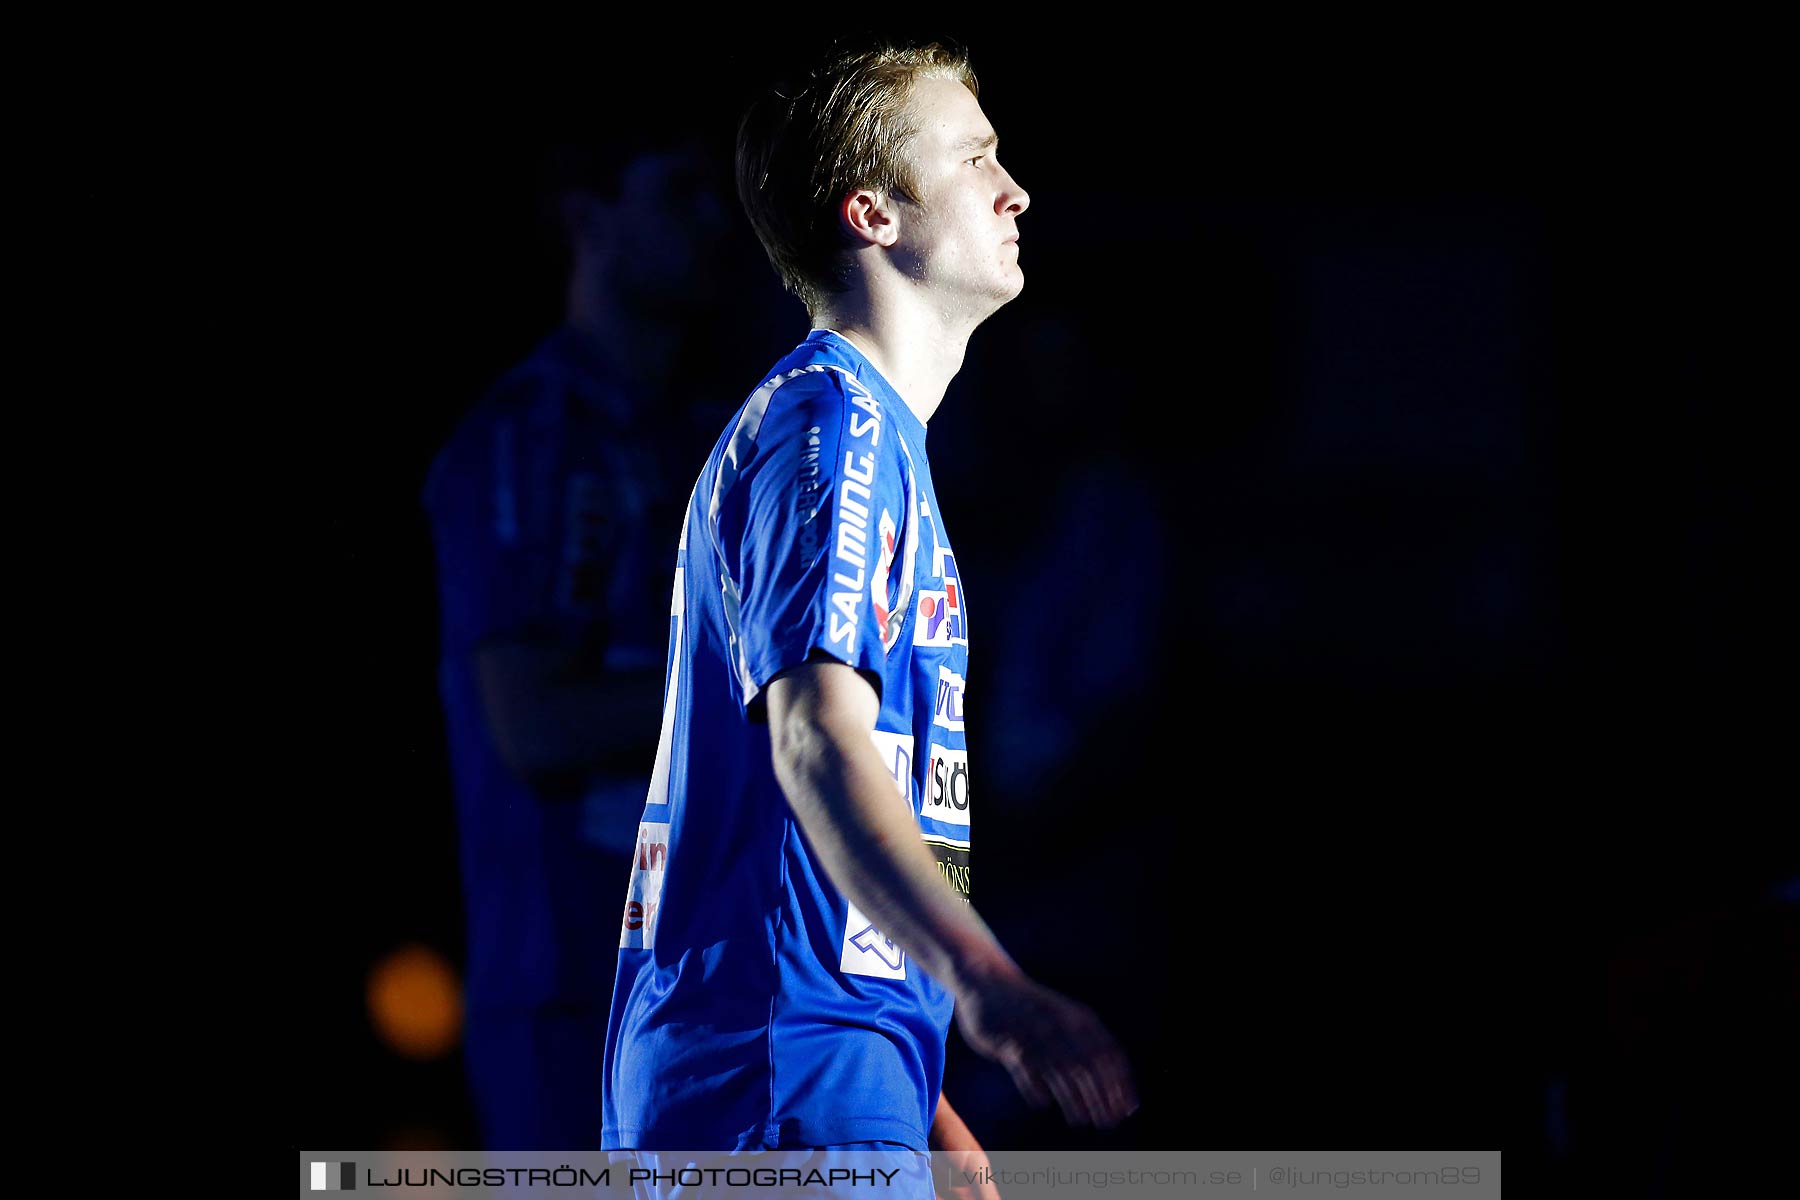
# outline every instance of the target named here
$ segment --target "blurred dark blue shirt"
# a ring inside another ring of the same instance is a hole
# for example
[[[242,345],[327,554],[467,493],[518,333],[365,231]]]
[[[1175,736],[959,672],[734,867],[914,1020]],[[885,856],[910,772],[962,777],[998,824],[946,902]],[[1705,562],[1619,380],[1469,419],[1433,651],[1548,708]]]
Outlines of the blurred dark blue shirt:
[[[669,423],[646,420],[630,384],[570,326],[549,335],[463,419],[433,464],[423,497],[434,531],[441,605],[440,690],[445,709],[456,797],[468,933],[469,1007],[531,1009],[547,1004],[608,1004],[626,872],[652,763],[649,757],[630,775],[594,779],[579,802],[549,802],[535,794],[503,761],[486,719],[474,653],[484,644],[514,641],[548,642],[575,648],[595,671],[659,669],[666,653],[666,596],[687,480],[673,495]]]

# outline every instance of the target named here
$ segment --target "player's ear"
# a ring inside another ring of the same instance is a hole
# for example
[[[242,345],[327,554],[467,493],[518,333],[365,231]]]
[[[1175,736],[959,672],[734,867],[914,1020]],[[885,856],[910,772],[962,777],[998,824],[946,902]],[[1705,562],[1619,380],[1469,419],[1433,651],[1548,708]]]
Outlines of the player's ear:
[[[898,240],[897,207],[886,193],[870,189],[854,189],[846,195],[839,208],[840,224],[855,245],[869,244],[890,247]]]

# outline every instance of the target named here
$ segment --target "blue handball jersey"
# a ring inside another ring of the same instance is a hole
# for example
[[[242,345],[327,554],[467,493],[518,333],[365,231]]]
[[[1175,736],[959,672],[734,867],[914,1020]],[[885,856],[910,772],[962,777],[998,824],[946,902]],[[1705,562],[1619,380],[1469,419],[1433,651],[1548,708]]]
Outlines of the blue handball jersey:
[[[969,790],[964,715],[967,639],[964,594],[927,465],[925,426],[853,345],[832,330],[814,330],[751,395],[716,444],[690,498],[673,586],[663,728],[626,899],[605,1059],[604,1148],[741,1149],[892,1140],[923,1151],[938,1097],[953,997],[846,900],[807,843],[773,774],[763,690],[773,676],[819,651],[857,668],[880,687],[880,714],[872,737],[947,884],[969,899]]]

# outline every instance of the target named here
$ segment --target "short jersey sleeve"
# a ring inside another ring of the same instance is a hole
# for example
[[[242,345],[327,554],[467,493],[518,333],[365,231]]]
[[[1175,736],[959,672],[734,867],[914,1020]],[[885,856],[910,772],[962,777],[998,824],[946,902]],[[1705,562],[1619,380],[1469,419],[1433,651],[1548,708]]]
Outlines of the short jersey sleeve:
[[[883,695],[889,654],[897,643],[909,604],[916,531],[912,517],[914,482],[907,455],[878,402],[854,377],[840,371],[814,367],[782,380],[769,396],[748,467],[733,489],[737,494],[728,527],[737,530],[735,550],[725,548],[725,558],[736,565],[736,596],[726,593],[727,618],[739,647],[741,702],[753,713],[770,678],[820,652],[860,670]]]

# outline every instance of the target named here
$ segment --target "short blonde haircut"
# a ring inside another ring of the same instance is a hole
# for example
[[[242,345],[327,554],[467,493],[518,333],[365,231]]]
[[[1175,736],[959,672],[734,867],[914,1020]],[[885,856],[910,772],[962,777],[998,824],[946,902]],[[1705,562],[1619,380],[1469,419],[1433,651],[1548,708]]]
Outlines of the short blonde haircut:
[[[750,105],[739,123],[736,157],[737,186],[743,206],[782,283],[814,316],[829,295],[843,292],[848,284],[847,242],[838,225],[836,206],[848,192],[861,189],[897,192],[916,200],[919,195],[904,151],[917,130],[905,114],[914,81],[925,76],[957,79],[978,96],[978,83],[965,49],[955,44],[876,42],[834,45],[811,70],[798,72],[765,91]]]

